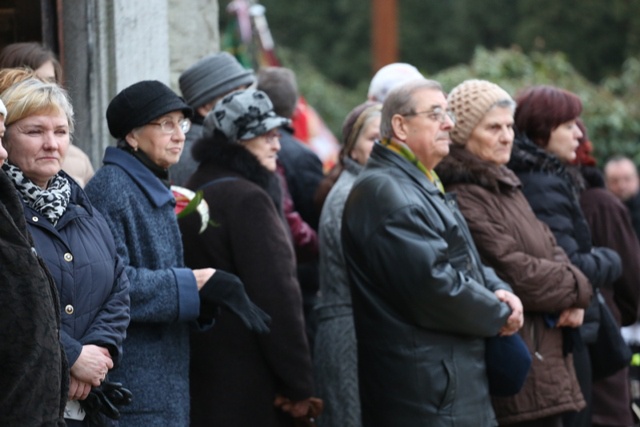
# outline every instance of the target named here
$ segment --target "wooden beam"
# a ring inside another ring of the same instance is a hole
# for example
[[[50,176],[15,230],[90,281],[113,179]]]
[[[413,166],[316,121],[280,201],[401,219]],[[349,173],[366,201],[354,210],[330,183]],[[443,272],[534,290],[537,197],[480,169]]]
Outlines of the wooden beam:
[[[371,0],[372,8],[372,74],[385,65],[394,62],[398,62],[398,44],[397,21],[397,0]]]

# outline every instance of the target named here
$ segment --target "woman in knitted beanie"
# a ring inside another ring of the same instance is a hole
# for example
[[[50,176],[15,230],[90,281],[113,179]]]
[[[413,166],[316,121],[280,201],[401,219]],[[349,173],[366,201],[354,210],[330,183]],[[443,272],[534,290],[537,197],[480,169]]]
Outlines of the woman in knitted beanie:
[[[537,217],[551,228],[560,246],[564,249],[572,263],[586,276],[593,287],[609,287],[621,274],[620,259],[616,252],[608,248],[593,246],[589,227],[579,203],[580,180],[575,170],[566,166],[576,158],[576,151],[582,133],[576,123],[582,111],[582,103],[577,95],[557,87],[541,85],[523,90],[516,99],[518,105],[514,118],[516,127],[519,132],[516,138],[511,159],[508,165],[521,180],[523,191]],[[584,321],[579,333],[573,337],[578,343],[573,350],[576,371],[582,393],[587,403],[586,408],[577,414],[569,414],[565,420],[565,426],[591,426],[591,364],[586,346],[580,344],[590,344],[595,342],[598,327],[597,304],[595,298],[585,313]]]
[[[510,284],[524,305],[524,325],[519,332],[532,356],[531,369],[522,389],[514,396],[491,396],[499,425],[561,427],[562,414],[584,408],[585,404],[573,367],[573,358],[567,346],[569,340],[567,331],[574,330],[581,324],[583,312],[591,295],[591,289],[587,279],[569,260],[557,243],[549,227],[537,219],[522,192],[519,179],[505,166],[510,159],[514,137],[514,113],[516,104],[508,93],[496,84],[481,80],[467,80],[453,89],[448,97],[449,107],[456,116],[456,124],[451,133],[452,144],[449,155],[435,168],[447,191],[456,192],[459,206],[468,224],[483,261],[495,269],[500,277]]]
[[[325,427],[356,427],[361,425],[358,388],[356,342],[352,313],[350,292],[341,242],[341,227],[342,215],[346,199],[356,178],[366,163],[374,143],[380,136],[381,103],[366,102],[354,108],[346,118],[343,127],[343,144],[339,163],[341,171],[337,180],[330,190],[323,207],[319,224],[320,252],[320,298],[316,308],[318,322],[314,354],[314,365],[319,396],[325,401],[325,409],[318,425]]]

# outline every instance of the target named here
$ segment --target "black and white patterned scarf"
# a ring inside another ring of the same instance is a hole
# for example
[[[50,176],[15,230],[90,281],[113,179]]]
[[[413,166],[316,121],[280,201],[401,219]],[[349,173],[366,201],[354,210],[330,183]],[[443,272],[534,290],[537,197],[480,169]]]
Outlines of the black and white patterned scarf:
[[[42,189],[25,176],[21,169],[14,165],[5,162],[2,167],[27,205],[44,216],[55,226],[65,212],[69,201],[71,191],[69,181],[58,173],[49,181],[48,189]]]

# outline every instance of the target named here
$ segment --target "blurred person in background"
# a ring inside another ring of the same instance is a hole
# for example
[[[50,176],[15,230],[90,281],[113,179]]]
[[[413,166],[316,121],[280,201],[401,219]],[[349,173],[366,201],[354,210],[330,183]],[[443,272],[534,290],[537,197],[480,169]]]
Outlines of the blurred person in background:
[[[0,69],[9,68],[27,67],[33,70],[38,78],[43,80],[62,84],[63,80],[62,72],[62,68],[54,53],[37,42],[20,42],[5,46],[0,53]],[[79,148],[75,145],[71,144],[68,149],[62,168],[67,173],[83,188],[95,172],[88,156]]]
[[[637,168],[631,159],[623,156],[615,156],[607,161],[604,168],[606,187],[625,204],[628,209],[631,216],[633,227],[638,238],[640,239],[640,181]]]
[[[231,92],[247,88],[256,82],[253,70],[243,68],[236,58],[227,52],[220,52],[215,54],[208,55],[195,62],[180,75],[179,80],[180,90],[186,102],[194,111],[191,121],[191,127],[186,134],[183,152],[178,163],[171,168],[171,178],[173,185],[184,186],[188,179],[196,170],[198,165],[192,155],[192,148],[196,141],[202,136],[204,119],[218,101]]]
[[[632,226],[628,210],[618,198],[605,188],[604,176],[596,166],[596,160],[593,156],[593,146],[587,134],[587,130],[581,119],[576,122],[582,133],[573,163],[578,166],[584,181],[584,188],[580,197],[580,203],[591,230],[593,245],[614,249],[622,259],[622,275],[609,287],[602,287],[600,291],[619,326],[629,326],[637,321],[640,302],[640,244]],[[614,426],[619,427],[631,426],[634,422],[631,406],[629,366],[603,379],[595,380],[593,384],[592,407],[592,421],[594,427]]]
[[[338,161],[341,165],[342,172],[328,195],[321,214],[319,230],[320,244],[320,296],[315,308],[318,324],[314,349],[314,368],[318,395],[324,400],[324,409],[322,417],[318,420],[318,425],[324,427],[357,427],[362,425],[358,387],[357,366],[357,349],[349,284],[341,241],[342,214],[347,197],[356,178],[365,165],[375,141],[380,139],[380,120],[382,104],[368,101],[355,107],[347,116],[342,127],[342,147]]]
[[[294,137],[289,121],[278,128],[280,136],[280,150],[278,154],[278,172],[284,180],[283,197],[285,216],[289,225],[296,253],[297,276],[302,292],[306,329],[310,346],[312,349],[316,327],[316,321],[313,309],[316,303],[319,286],[318,281],[318,244],[317,233],[319,213],[313,203],[313,196],[323,176],[322,163],[317,155],[303,143]],[[276,115],[289,119],[293,116],[299,97],[295,74],[290,69],[281,67],[268,67],[260,69],[257,78],[257,89],[265,92],[271,101]]]
[[[540,85],[523,90],[516,98],[517,106],[515,116],[516,137],[508,167],[515,172],[522,184],[522,190],[537,217],[547,224],[573,264],[579,268],[589,280],[593,287],[611,287],[622,271],[620,258],[614,250],[604,247],[597,247],[592,244],[591,232],[579,202],[580,186],[577,172],[566,166],[574,161],[582,133],[577,125],[577,121],[582,111],[582,103],[576,94],[553,86]],[[564,427],[585,427],[591,425],[591,362],[586,344],[596,342],[598,322],[595,313],[598,309],[595,297],[585,313],[584,321],[579,334],[573,334],[574,341],[573,348],[574,364],[581,390],[588,405],[582,411],[565,416]]]
[[[392,63],[382,67],[374,76],[370,83],[368,91],[368,101],[373,102],[383,103],[389,91],[398,85],[411,80],[420,79],[424,79],[423,75],[412,65],[405,63]],[[314,203],[320,213],[326,198],[332,187],[338,179],[343,169],[343,164],[339,160],[320,183],[314,197]]]

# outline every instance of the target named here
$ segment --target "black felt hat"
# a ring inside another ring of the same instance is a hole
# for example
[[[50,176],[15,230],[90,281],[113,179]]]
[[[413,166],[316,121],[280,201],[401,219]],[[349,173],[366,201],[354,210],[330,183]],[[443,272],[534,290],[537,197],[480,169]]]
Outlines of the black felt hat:
[[[192,117],[193,111],[189,105],[166,85],[158,81],[149,80],[136,83],[124,89],[113,98],[108,107],[106,113],[108,128],[113,137],[120,139],[124,138],[131,130],[144,125],[159,117],[174,111],[182,111],[187,118]]]

